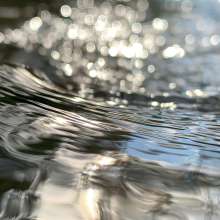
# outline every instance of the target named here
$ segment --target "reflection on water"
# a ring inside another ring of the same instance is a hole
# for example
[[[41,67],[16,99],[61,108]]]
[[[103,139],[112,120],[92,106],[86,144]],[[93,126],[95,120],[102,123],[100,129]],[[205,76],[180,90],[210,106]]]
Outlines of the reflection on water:
[[[3,63],[0,67],[0,197],[1,201],[0,219],[31,219],[48,220],[52,219],[117,220],[140,220],[219,219],[220,183],[219,129],[220,125],[219,90],[220,81],[219,70],[220,65],[219,50],[220,44],[219,15],[219,1],[215,0],[208,1],[200,0],[194,2],[189,0],[175,1],[168,0],[106,1],[78,0],[80,1],[67,1],[59,7],[58,13],[50,8],[50,4],[41,5],[39,13],[22,16],[31,18],[15,28],[2,28],[0,34],[0,57]],[[15,16],[7,15],[13,20]],[[35,11],[33,5],[30,10]]]

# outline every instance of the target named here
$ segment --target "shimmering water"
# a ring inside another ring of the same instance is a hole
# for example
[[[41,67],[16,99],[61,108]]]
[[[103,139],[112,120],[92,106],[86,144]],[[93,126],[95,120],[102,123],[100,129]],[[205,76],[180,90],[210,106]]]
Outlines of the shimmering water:
[[[169,0],[105,1],[80,0],[76,1],[45,1],[43,5],[37,1],[12,1],[0,3],[0,49],[0,140],[0,219],[66,220],[220,220],[220,194],[220,109],[219,105],[220,65],[220,4],[218,0],[178,1]]]

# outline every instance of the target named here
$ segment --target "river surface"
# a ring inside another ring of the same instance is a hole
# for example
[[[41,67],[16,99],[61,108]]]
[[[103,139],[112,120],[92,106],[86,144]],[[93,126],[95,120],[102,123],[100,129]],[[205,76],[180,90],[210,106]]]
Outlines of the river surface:
[[[220,220],[220,39],[220,0],[200,0],[196,1],[184,0],[144,0],[102,1],[94,0],[62,1],[20,1],[13,0],[0,2],[0,194],[0,219],[45,220]]]

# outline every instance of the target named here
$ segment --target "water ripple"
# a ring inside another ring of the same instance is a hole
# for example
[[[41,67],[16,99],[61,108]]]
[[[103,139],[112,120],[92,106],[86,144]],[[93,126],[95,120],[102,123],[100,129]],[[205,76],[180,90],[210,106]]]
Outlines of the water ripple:
[[[37,15],[15,29],[4,29],[0,34],[1,59],[6,61],[0,65],[0,192],[0,219],[83,219],[99,220],[156,219],[161,220],[170,219],[219,219],[219,163],[220,159],[219,140],[220,115],[219,102],[219,59],[218,55],[220,40],[218,1],[210,0],[210,7],[202,0],[197,3],[190,1],[155,1],[139,0],[135,1],[112,2],[104,1],[78,1],[78,3],[67,3],[61,6],[59,15],[44,9]],[[158,5],[161,14],[157,16]],[[214,10],[215,14],[211,15],[209,10]]]

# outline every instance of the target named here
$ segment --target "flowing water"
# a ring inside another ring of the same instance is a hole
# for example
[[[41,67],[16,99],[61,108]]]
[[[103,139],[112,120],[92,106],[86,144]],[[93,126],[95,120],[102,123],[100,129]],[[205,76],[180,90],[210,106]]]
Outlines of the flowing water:
[[[16,1],[0,2],[0,57],[1,61],[0,72],[0,219],[68,220],[220,220],[220,97],[220,55],[220,2],[216,0],[181,1],[165,0],[152,0],[96,1],[89,0],[67,1],[45,1],[43,5],[37,1]]]

